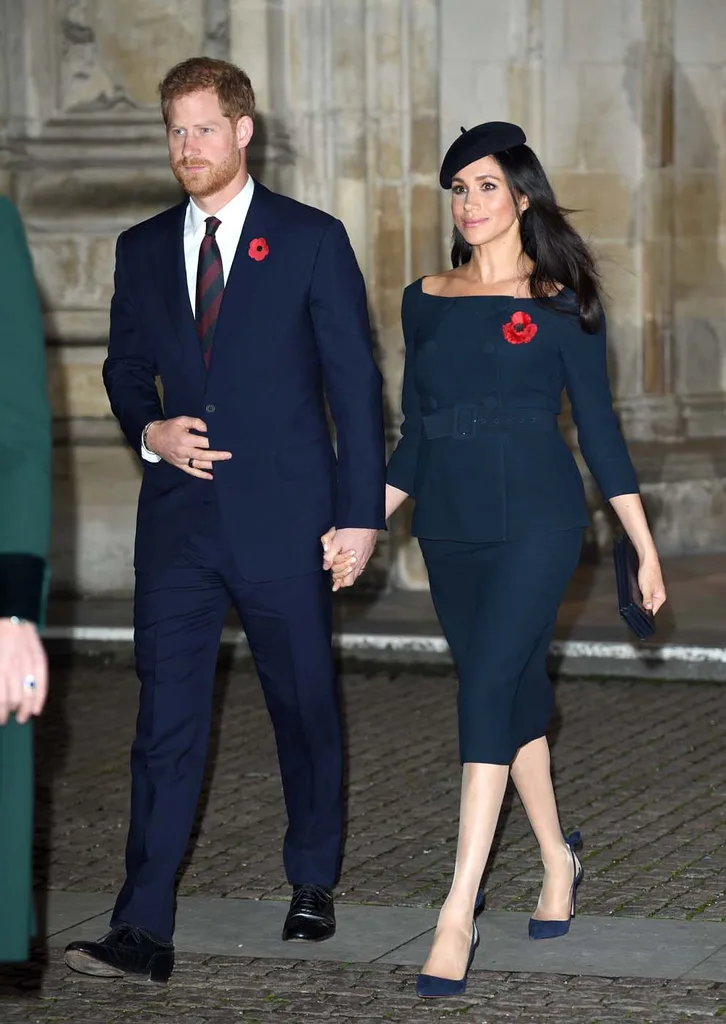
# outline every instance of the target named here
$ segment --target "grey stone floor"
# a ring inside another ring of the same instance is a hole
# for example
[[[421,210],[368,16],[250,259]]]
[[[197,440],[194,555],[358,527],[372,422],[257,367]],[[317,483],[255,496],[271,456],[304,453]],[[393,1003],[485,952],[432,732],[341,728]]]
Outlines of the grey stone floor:
[[[487,908],[481,918],[482,941],[465,997],[422,1005],[413,988],[454,863],[459,775],[456,746],[455,681],[448,670],[407,666],[344,671],[342,683],[348,741],[348,829],[345,865],[337,896],[340,933],[321,947],[289,946],[278,940],[288,894],[279,853],[285,823],[273,741],[258,685],[250,672],[222,664],[210,767],[196,832],[180,886],[177,970],[166,989],[124,981],[105,983],[71,974],[62,964],[62,946],[74,936],[100,936],[121,877],[128,796],[128,749],[134,722],[137,685],[128,666],[98,659],[55,666],[52,699],[37,728],[38,798],[36,877],[47,944],[29,965],[0,971],[0,1024],[167,1024],[350,1022],[354,1024],[405,1024],[449,1020],[473,1024],[612,1024],[678,1024],[726,1016],[726,826],[723,731],[726,690],[719,684],[563,679],[556,688],[557,710],[551,736],[558,793],[565,826],[583,828],[586,875],[571,933],[566,939],[534,944],[526,939],[526,917],[535,904],[542,874],[531,833],[516,798],[507,802],[486,882]]]
[[[553,758],[564,827],[583,829],[586,877],[577,906],[586,914],[722,921],[726,918],[726,787],[723,730],[726,690],[719,684],[562,681],[556,688],[557,710],[552,730]],[[448,888],[455,850],[460,772],[456,736],[456,682],[451,674],[406,669],[343,673],[349,758],[346,856],[338,896],[346,902],[427,907],[440,905]],[[38,815],[37,882],[39,889],[114,893],[121,884],[128,798],[128,751],[136,714],[137,684],[130,669],[94,662],[57,672],[47,713],[38,723]],[[280,851],[285,822],[273,737],[257,680],[249,671],[221,672],[212,755],[195,838],[181,883],[181,896],[283,898],[287,896]],[[489,909],[527,912],[535,905],[542,876],[535,841],[517,798],[509,795],[486,884]]]
[[[29,972],[15,971],[0,979],[0,1020],[5,1024],[189,1024],[385,1024],[430,1024],[444,1021],[471,1024],[699,1024],[723,1018],[726,1012],[723,986],[705,981],[677,981],[497,971],[473,971],[464,997],[424,1002],[415,998],[415,968],[380,963],[358,964],[298,960],[246,959],[182,953],[169,986],[159,987],[125,981],[105,983],[69,972],[56,958],[50,962],[42,989]]]

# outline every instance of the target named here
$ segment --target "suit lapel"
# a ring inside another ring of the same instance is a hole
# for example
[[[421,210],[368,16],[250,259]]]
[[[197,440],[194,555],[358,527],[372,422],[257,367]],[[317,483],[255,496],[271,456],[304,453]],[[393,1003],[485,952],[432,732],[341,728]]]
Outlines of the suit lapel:
[[[251,329],[256,309],[269,307],[269,301],[274,302],[274,288],[275,266],[278,262],[275,242],[280,238],[276,231],[278,217],[274,194],[256,180],[254,192],[227,281],[215,331],[214,346],[210,370],[220,363],[220,345],[230,334],[237,340],[242,329]],[[167,308],[189,366],[205,374],[200,344],[188,293],[183,238],[187,200],[171,210],[165,234],[161,241],[160,265]],[[259,238],[270,248],[264,259],[255,259],[250,253],[251,242]]]
[[[188,200],[171,210],[166,235],[162,241],[161,269],[165,277],[164,284],[164,295],[170,317],[183,348],[187,362],[197,370],[204,372],[204,365],[193,313],[189,298],[184,251],[184,226]]]
[[[230,332],[238,335],[241,328],[250,327],[256,310],[267,297],[275,275],[276,255],[276,238],[277,210],[274,194],[256,180],[254,192],[226,284],[215,333],[215,344]],[[255,247],[253,256],[251,249],[252,242],[259,241],[268,251]],[[264,257],[256,259],[254,255]]]

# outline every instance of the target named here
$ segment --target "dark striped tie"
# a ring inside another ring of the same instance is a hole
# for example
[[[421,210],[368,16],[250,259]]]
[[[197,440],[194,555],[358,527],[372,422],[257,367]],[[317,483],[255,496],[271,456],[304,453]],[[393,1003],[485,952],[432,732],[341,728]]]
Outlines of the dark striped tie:
[[[206,219],[206,232],[200,246],[197,277],[196,300],[196,324],[201,346],[205,367],[209,367],[212,346],[216,324],[224,290],[224,282],[223,267],[220,253],[214,234],[222,221],[213,216]]]

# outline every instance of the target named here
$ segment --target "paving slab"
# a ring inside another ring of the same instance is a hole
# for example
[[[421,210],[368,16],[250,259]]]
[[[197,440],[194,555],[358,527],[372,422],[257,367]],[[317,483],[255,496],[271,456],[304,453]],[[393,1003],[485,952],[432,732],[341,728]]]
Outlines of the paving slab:
[[[581,914],[573,924],[570,934],[558,940],[531,942],[527,936],[527,913],[485,912],[478,919],[481,941],[474,963],[474,970],[663,979],[691,978],[726,983],[726,924],[601,917]],[[288,904],[282,900],[208,899],[189,897],[179,899],[175,943],[178,952],[222,956],[361,963],[379,962],[401,966],[419,966],[425,961],[438,915],[433,910],[337,903],[337,934],[324,944],[284,943],[279,936]],[[102,897],[68,893],[51,901],[48,926],[50,946],[62,946],[73,939],[95,939],[106,929],[107,911],[102,918],[89,915],[104,903]]]
[[[290,902],[274,900],[210,899],[187,897],[178,900],[175,945],[178,951],[214,955],[275,958],[282,960],[318,960],[359,963],[373,962],[435,926],[436,913],[430,910],[406,907],[366,906],[339,903],[336,908],[337,932],[333,938],[323,943],[282,942],[280,934]],[[84,920],[79,915],[78,924],[68,925],[65,931],[55,930],[50,941],[53,946],[64,945],[73,939],[90,939],[99,937],[99,918]],[[83,894],[66,894],[64,921],[72,916],[70,905],[75,897],[83,900]],[[106,919],[101,922],[101,932],[106,928]]]
[[[36,896],[40,912],[39,916],[44,925],[44,933],[49,940],[70,928],[77,928],[87,925],[89,930],[85,937],[92,932],[94,937],[98,937],[103,930],[113,908],[114,900],[109,894],[95,893],[53,891]]]
[[[474,970],[526,972],[586,976],[679,979],[699,967],[701,973],[695,975],[703,980],[725,981],[724,965],[712,957],[726,947],[726,925],[622,918],[618,919],[581,915],[574,921],[569,935],[556,940],[530,941],[527,936],[528,914],[519,913],[486,912],[478,918],[481,941],[473,965]],[[431,934],[425,934],[385,956],[383,962],[402,965],[420,965],[425,960],[431,941]]]
[[[726,944],[718,950],[693,968],[683,976],[684,980],[711,980],[726,983]]]

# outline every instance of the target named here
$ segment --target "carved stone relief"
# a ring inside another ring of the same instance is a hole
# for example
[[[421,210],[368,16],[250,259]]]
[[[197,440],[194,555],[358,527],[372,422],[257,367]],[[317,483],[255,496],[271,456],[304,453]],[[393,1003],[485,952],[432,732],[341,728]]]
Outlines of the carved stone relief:
[[[66,112],[74,112],[155,106],[158,82],[165,69],[185,57],[200,52],[204,43],[204,9],[197,0],[96,0],[66,0],[59,9],[60,47],[60,106]]]

